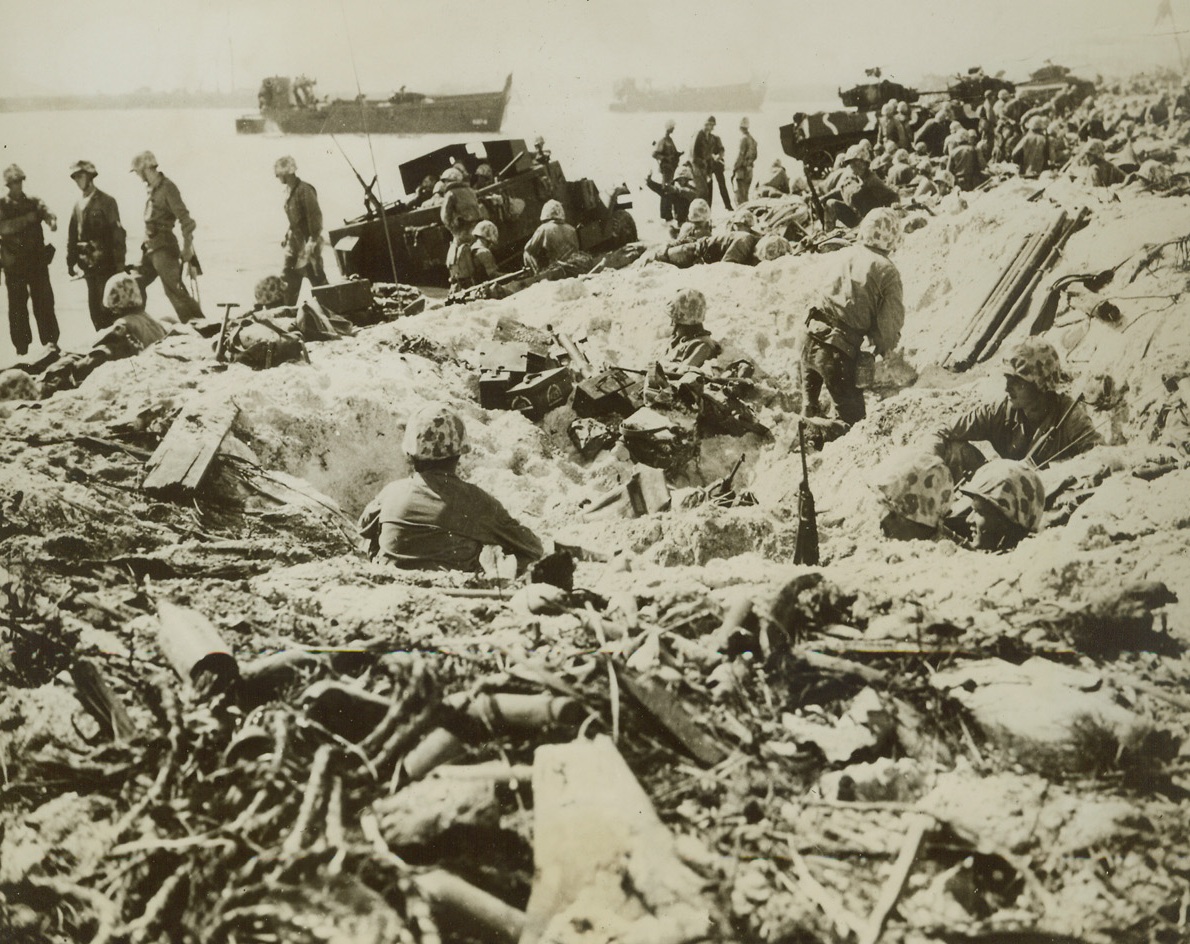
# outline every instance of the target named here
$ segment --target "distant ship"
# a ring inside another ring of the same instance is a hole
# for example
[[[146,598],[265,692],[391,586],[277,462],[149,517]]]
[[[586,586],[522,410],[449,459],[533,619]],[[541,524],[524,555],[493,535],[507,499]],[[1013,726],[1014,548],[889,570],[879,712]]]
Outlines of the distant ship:
[[[668,89],[655,89],[650,85],[639,86],[634,79],[621,79],[614,88],[615,99],[609,107],[614,111],[676,112],[691,111],[703,111],[742,112],[759,110],[765,95],[765,83],[744,83],[705,87],[692,87],[684,86]]]
[[[236,130],[241,133],[260,133],[274,128],[288,134],[354,133],[401,134],[499,132],[510,94],[512,78],[510,73],[501,91],[468,94],[432,95],[401,90],[387,99],[349,99],[319,100],[314,93],[315,81],[303,76],[294,78],[275,76],[264,79],[258,94],[259,114],[243,116],[236,120]]]

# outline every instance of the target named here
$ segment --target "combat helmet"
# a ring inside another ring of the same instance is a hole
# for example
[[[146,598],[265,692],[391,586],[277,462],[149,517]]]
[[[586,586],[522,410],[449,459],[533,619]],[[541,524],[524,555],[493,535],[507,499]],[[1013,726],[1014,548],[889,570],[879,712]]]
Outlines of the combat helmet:
[[[670,301],[668,309],[672,322],[676,325],[699,325],[703,324],[706,308],[706,299],[701,291],[687,288],[680,290],[676,296]]]
[[[868,212],[860,223],[858,230],[859,241],[867,247],[890,254],[899,244],[901,234],[898,214],[887,208],[877,208]]]
[[[1054,391],[1062,381],[1062,374],[1059,356],[1053,345],[1041,338],[1029,337],[1016,344],[1005,359],[1004,375],[1014,376],[1031,383],[1042,391]]]
[[[566,221],[565,210],[561,202],[555,199],[550,199],[543,205],[540,216],[541,221],[553,220],[563,224]]]
[[[26,179],[25,173],[18,165],[14,163],[5,168],[3,172],[3,179],[5,184],[9,184]]]
[[[429,403],[408,419],[402,445],[403,451],[413,459],[427,461],[442,460],[459,456],[466,451],[466,434],[464,422],[455,410],[442,403]]]
[[[951,473],[940,457],[931,452],[911,451],[894,459],[889,470],[877,484],[882,503],[894,514],[930,528],[937,528],[949,510],[954,490]]]
[[[704,222],[710,219],[710,207],[707,201],[702,198],[697,198],[691,201],[688,210],[688,220],[692,222]]]
[[[755,215],[749,210],[741,208],[737,208],[732,214],[729,221],[732,226],[754,232],[756,231],[757,221]]]
[[[459,165],[452,165],[444,170],[440,175],[439,180],[445,184],[462,182],[466,179],[464,171]]]
[[[289,174],[297,174],[297,167],[295,159],[291,156],[286,155],[277,159],[274,164],[274,175]]]
[[[94,163],[90,161],[80,159],[71,164],[69,170],[69,176],[72,178],[81,173],[89,175],[92,179],[99,175]]]
[[[770,261],[789,254],[792,250],[790,242],[781,234],[770,233],[762,237],[756,244],[755,253],[758,259],[762,261]]]
[[[278,275],[269,275],[260,279],[256,284],[254,290],[254,298],[257,305],[263,308],[275,308],[285,304],[286,286],[284,280]]]
[[[987,502],[1001,513],[1009,521],[1028,532],[1037,532],[1040,528],[1045,506],[1045,489],[1040,477],[1030,463],[1007,459],[995,459],[978,468],[968,483],[959,489],[962,493]]]
[[[110,311],[118,313],[137,311],[143,308],[144,301],[138,281],[129,273],[117,273],[109,278],[105,285],[102,301],[104,307]]]
[[[473,236],[481,238],[494,245],[498,242],[499,238],[498,228],[495,223],[490,220],[481,220],[473,227]]]

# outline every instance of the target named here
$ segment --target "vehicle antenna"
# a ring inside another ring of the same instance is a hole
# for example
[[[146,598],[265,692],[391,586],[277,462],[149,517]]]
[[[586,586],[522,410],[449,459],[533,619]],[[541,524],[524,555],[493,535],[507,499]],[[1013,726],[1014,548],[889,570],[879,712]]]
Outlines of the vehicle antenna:
[[[370,133],[367,126],[367,113],[350,35],[350,28],[343,0],[340,0],[340,7],[344,22],[344,29],[357,89],[357,98],[363,119],[363,125],[374,173],[373,182],[380,191],[378,169]],[[394,283],[399,283],[392,240],[388,225],[382,193],[377,200],[381,226],[383,230]],[[371,188],[366,188],[365,200],[371,195]]]

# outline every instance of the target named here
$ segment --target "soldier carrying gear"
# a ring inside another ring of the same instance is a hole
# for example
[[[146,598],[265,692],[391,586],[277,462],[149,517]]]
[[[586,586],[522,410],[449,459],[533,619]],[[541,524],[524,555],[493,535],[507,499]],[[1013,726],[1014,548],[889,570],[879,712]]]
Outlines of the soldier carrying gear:
[[[499,277],[501,273],[493,252],[494,247],[498,244],[499,236],[497,225],[489,220],[482,220],[474,227],[474,237],[472,245],[473,283],[477,284]]]
[[[1026,536],[1040,530],[1045,506],[1045,489],[1040,477],[1030,463],[1005,459],[995,459],[979,468],[970,481],[958,490],[972,499],[972,543],[975,548],[986,550],[1005,550],[1013,548]]]
[[[121,222],[117,203],[112,197],[95,187],[94,180],[99,174],[92,161],[78,160],[69,167],[69,174],[81,191],[81,197],[73,209],[68,226],[66,257],[68,274],[73,277],[77,266],[81,269],[87,285],[89,314],[95,329],[100,330],[112,325],[113,319],[103,301],[104,288],[111,276],[123,270],[126,256],[126,234]]]
[[[145,240],[142,245],[142,257],[139,267],[141,285],[144,290],[159,276],[167,298],[183,322],[203,319],[201,308],[187,290],[182,280],[182,264],[186,262],[192,273],[197,271],[193,243],[193,236],[196,226],[175,183],[159,171],[157,159],[151,151],[144,151],[133,157],[131,170],[145,182],[148,192],[144,216],[145,224]],[[174,232],[175,223],[180,226],[182,241],[180,246]]]
[[[543,136],[537,135],[534,140],[534,152],[533,159],[534,163],[541,165],[548,165],[551,161],[551,152],[545,149],[545,142]]]
[[[952,477],[945,464],[933,453],[911,450],[883,465],[884,474],[877,485],[886,514],[880,523],[882,533],[887,537],[899,540],[933,540],[944,535],[942,523],[951,505],[954,489]]]
[[[2,173],[8,192],[0,201],[0,261],[7,284],[9,324],[12,343],[18,355],[25,356],[33,339],[28,317],[30,298],[39,338],[43,345],[56,348],[60,334],[55,311],[53,291],[47,270],[54,250],[44,242],[42,223],[56,232],[57,220],[42,201],[24,193],[25,172],[17,164],[10,164]]]
[[[526,244],[523,253],[523,262],[525,267],[536,273],[565,262],[580,249],[577,229],[566,222],[565,209],[559,201],[550,199],[543,205],[540,217],[542,222]]]
[[[542,544],[532,531],[512,518],[500,502],[482,489],[461,479],[457,473],[460,456],[467,451],[465,423],[457,412],[445,404],[431,402],[408,420],[401,446],[413,465],[413,475],[388,484],[365,509],[358,524],[372,558],[407,569],[480,571],[479,558],[484,545],[495,545],[516,556],[519,572],[543,555]]]
[[[888,257],[900,240],[899,218],[893,210],[879,209],[871,211],[860,224],[859,245],[835,254],[834,274],[805,320],[808,330],[801,357],[803,412],[808,417],[825,415],[819,401],[823,387],[829,393],[839,420],[848,427],[866,416],[865,396],[856,384],[862,344],[865,338],[871,340],[875,355],[885,356],[897,347],[904,319],[903,291],[900,273]]]
[[[1075,456],[1103,442],[1083,408],[1058,390],[1063,378],[1059,357],[1052,345],[1040,337],[1030,337],[1016,345],[1005,355],[1003,368],[1007,396],[999,402],[980,406],[934,434],[934,449],[950,468],[956,481],[961,481],[983,462],[983,457],[970,443],[987,441],[1001,458],[1019,460],[1029,458],[1039,465]]]
[[[274,163],[274,175],[286,188],[285,211],[288,227],[282,242],[283,250],[282,278],[285,284],[285,295],[281,304],[296,305],[303,278],[313,286],[323,286],[328,282],[322,262],[322,236],[323,220],[316,190],[311,184],[298,178],[296,161],[290,156],[283,156]]]
[[[442,172],[439,179],[443,186],[443,200],[440,212],[441,223],[452,233],[453,240],[448,252],[447,260],[448,270],[452,265],[464,278],[470,278],[471,267],[469,261],[460,261],[470,256],[470,249],[474,227],[485,216],[475,192],[470,185],[464,170],[460,165],[453,165]]]

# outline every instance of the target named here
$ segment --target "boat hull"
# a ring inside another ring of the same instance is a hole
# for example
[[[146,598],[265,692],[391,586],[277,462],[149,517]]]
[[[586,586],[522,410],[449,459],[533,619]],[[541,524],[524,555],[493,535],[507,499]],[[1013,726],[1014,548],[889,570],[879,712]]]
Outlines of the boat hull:
[[[400,134],[417,135],[431,133],[470,134],[499,132],[511,89],[511,75],[502,91],[432,97],[428,96],[418,101],[402,102],[367,100],[361,102],[341,100],[309,106],[264,109],[259,116],[260,126],[242,119],[237,120],[237,132],[254,134],[265,126],[290,134]]]

